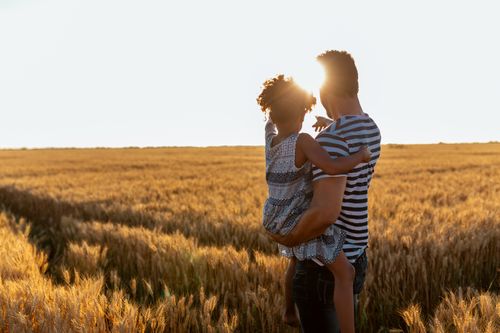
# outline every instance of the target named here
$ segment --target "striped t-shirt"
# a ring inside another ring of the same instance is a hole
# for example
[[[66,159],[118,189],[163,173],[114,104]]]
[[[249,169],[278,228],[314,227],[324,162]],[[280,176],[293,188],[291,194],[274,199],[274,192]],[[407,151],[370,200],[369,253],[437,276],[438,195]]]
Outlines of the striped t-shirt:
[[[335,224],[346,232],[346,236],[343,251],[352,264],[363,252],[368,244],[368,190],[375,166],[380,156],[380,142],[381,138],[379,129],[374,121],[367,114],[343,116],[334,122],[316,137],[317,142],[334,158],[356,153],[362,145],[367,145],[372,153],[372,157],[370,163],[361,163],[347,174],[335,176],[347,176],[341,211]],[[313,166],[313,181],[329,177],[334,177]]]

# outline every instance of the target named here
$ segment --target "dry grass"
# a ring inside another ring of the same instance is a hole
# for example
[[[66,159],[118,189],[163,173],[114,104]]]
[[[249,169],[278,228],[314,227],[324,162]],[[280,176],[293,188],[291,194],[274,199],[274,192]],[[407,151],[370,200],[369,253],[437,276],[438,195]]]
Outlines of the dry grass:
[[[217,300],[216,296],[206,297],[202,288],[198,294],[199,307],[194,305],[194,296],[179,298],[170,295],[151,307],[139,307],[131,302],[120,289],[103,293],[104,280],[102,276],[91,278],[75,278],[72,284],[56,285],[43,274],[46,264],[46,256],[39,254],[29,242],[26,233],[16,231],[17,227],[11,216],[1,213],[0,218],[0,254],[3,258],[0,262],[0,330],[7,332],[105,332],[163,332],[167,331],[228,332],[233,331],[237,324],[237,316],[229,318],[226,311],[217,320],[213,320],[213,314]]]
[[[498,294],[484,293],[479,293],[468,290],[465,296],[461,289],[456,293],[447,293],[426,326],[422,317],[419,306],[413,305],[403,311],[402,315],[411,333],[423,333],[428,331],[438,333],[452,332],[455,333],[496,333],[500,328],[500,297]]]
[[[4,255],[0,261],[1,274],[12,274],[8,287],[2,290],[3,324],[19,316],[18,328],[47,331],[37,326],[40,314],[26,311],[35,305],[13,306],[11,301],[19,297],[28,305],[33,297],[38,305],[59,313],[60,321],[112,331],[125,324],[123,330],[190,331],[249,331],[275,332],[290,331],[279,322],[279,313],[283,300],[282,282],[286,261],[276,255],[276,246],[266,238],[261,227],[261,212],[266,193],[262,148],[167,148],[163,149],[131,149],[0,151],[0,204],[17,216],[30,221],[30,232],[24,223],[14,223],[4,215],[5,232],[11,233],[24,246],[20,251],[24,259],[11,262]],[[455,331],[464,331],[498,330],[498,320],[485,325],[487,312],[471,310],[478,319],[465,326],[462,309],[477,303],[475,299],[490,299],[498,311],[500,246],[500,144],[385,146],[370,191],[370,228],[369,273],[362,297],[362,332],[401,328],[416,332],[427,330],[438,332]],[[77,314],[66,309],[85,297],[103,302],[81,308]],[[481,296],[461,296],[459,289],[469,287],[490,292]],[[61,304],[36,294],[50,295],[51,289],[67,296]],[[107,309],[103,320],[96,312],[99,306]],[[32,294],[23,294],[28,284]],[[36,253],[29,240],[40,248]],[[3,325],[3,330],[12,330],[12,326]]]

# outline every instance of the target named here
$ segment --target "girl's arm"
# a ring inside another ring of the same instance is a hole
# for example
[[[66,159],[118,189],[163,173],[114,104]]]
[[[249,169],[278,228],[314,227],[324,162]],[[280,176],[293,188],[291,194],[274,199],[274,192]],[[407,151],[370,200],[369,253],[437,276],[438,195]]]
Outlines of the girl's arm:
[[[277,133],[276,127],[274,123],[272,121],[270,117],[269,118],[266,123],[265,128],[265,140],[266,144],[270,143],[270,142]]]
[[[357,165],[364,162],[369,162],[371,158],[371,153],[366,146],[362,147],[358,152],[348,156],[332,159],[328,153],[322,148],[318,142],[313,139],[309,134],[301,133],[298,138],[297,143],[297,147],[304,156],[316,166],[325,172],[331,175],[335,175],[347,173]]]

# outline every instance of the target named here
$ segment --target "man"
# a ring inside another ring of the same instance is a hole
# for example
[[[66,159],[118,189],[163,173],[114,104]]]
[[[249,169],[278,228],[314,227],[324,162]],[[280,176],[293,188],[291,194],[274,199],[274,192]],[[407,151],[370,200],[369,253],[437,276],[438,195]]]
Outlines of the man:
[[[294,246],[322,235],[327,228],[334,224],[346,232],[346,236],[343,251],[355,269],[355,273],[353,289],[356,309],[357,311],[358,295],[363,287],[367,265],[366,249],[368,242],[368,190],[376,164],[380,154],[380,132],[374,121],[362,110],[358,97],[358,73],[353,59],[350,54],[344,51],[327,51],[316,58],[324,66],[326,78],[320,92],[321,101],[329,117],[334,121],[315,138],[329,154],[332,159],[354,153],[363,145],[367,145],[373,154],[370,163],[361,164],[347,174],[332,176],[313,166],[313,181],[314,195],[309,213],[316,216],[313,223],[305,224],[301,221],[287,236],[273,236],[275,240],[287,246]],[[338,322],[333,301],[334,278],[330,271],[317,260],[306,260],[297,262],[293,283],[293,297],[299,311],[302,330],[306,333],[311,332],[339,332]],[[324,127],[326,118],[321,118],[315,126]]]

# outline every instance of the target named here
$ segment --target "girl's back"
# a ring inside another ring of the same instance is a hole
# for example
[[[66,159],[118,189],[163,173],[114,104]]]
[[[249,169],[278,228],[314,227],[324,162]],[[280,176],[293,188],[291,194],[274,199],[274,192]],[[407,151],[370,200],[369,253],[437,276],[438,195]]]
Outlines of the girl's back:
[[[286,234],[292,229],[309,206],[312,198],[312,187],[311,182],[312,178],[311,167],[311,163],[307,162],[299,168],[295,166],[295,152],[297,139],[299,134],[293,134],[284,139],[280,142],[272,146],[273,139],[276,135],[276,129],[273,123],[269,120],[266,126],[266,143],[265,147],[266,159],[266,179],[269,190],[268,198],[264,207],[264,218],[263,223],[265,228],[272,233]]]

